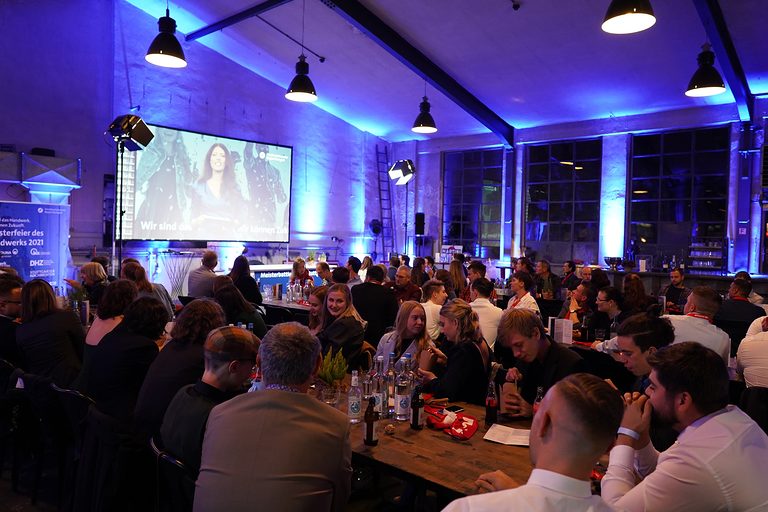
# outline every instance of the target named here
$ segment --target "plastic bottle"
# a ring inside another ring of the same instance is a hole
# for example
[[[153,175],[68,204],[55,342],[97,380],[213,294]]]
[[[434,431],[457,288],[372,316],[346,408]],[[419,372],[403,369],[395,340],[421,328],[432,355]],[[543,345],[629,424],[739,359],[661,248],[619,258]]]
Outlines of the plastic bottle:
[[[359,383],[358,370],[352,370],[351,385],[348,394],[348,414],[350,423],[359,423],[361,414],[361,398],[362,392]]]
[[[534,416],[536,414],[543,399],[544,395],[544,388],[540,386],[538,388],[537,386],[537,391],[535,399],[532,407]]]
[[[398,421],[408,421],[410,413],[411,386],[410,385],[411,381],[409,375],[410,371],[406,357],[400,357],[400,370],[396,376],[395,395],[395,419]]]

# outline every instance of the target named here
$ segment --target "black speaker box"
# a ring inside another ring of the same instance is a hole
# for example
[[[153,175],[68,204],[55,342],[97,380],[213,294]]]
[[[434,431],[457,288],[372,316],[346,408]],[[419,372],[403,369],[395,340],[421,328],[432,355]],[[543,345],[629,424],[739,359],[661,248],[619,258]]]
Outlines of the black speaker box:
[[[425,214],[422,212],[417,212],[415,215],[415,235],[419,236],[425,234]]]

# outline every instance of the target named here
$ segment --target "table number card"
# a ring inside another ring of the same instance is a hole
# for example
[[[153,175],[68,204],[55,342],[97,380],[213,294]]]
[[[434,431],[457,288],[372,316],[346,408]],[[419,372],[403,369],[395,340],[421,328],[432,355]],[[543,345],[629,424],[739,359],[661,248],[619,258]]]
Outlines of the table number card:
[[[484,439],[490,441],[508,445],[525,446],[529,446],[530,430],[507,427],[496,423],[491,426],[485,434]]]

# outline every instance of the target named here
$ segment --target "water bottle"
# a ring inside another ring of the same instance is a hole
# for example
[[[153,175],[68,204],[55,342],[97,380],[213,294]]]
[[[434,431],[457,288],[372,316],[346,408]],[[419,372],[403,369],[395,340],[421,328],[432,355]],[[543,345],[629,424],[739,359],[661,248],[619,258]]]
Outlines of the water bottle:
[[[286,286],[286,302],[291,303],[293,302],[293,290],[292,286],[289,281]]]
[[[387,386],[386,378],[384,370],[384,356],[377,356],[375,368],[375,374],[372,378],[373,382],[373,396],[375,400],[375,411],[383,416],[386,412],[382,405],[388,403]]]
[[[395,419],[398,421],[408,421],[410,413],[410,398],[411,388],[410,371],[406,357],[400,357],[400,370],[396,377],[395,392]]]
[[[396,379],[395,364],[395,352],[390,352],[388,366],[385,377],[387,392],[387,410],[383,413],[389,418],[395,414],[395,383]]]
[[[362,392],[359,383],[358,370],[352,370],[351,386],[348,392],[348,414],[350,423],[356,424],[360,422],[361,408],[361,398]]]
[[[305,283],[302,290],[302,294],[303,300],[307,301],[308,303],[310,295],[311,291],[311,288],[309,284],[310,280],[308,278]]]

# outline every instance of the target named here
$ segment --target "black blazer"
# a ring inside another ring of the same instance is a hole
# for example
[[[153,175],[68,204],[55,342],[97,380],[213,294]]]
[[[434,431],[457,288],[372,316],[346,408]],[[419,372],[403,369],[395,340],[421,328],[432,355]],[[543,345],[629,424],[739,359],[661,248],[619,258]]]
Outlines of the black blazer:
[[[259,305],[262,305],[263,299],[257,283],[254,278],[249,275],[245,275],[237,279],[234,284],[242,294],[246,301]]]
[[[377,346],[387,327],[394,326],[395,320],[399,306],[394,293],[390,288],[370,282],[366,282],[352,287],[351,292],[353,300],[353,304],[362,318],[368,322],[365,333],[365,340],[373,346]]]
[[[26,364],[26,370],[30,373],[51,378],[59,387],[68,387],[77,377],[81,369],[84,347],[85,333],[78,317],[71,311],[58,311],[51,314],[20,325],[16,331],[16,341]]]
[[[134,333],[120,325],[105,336],[99,344],[93,348],[92,353],[80,379],[84,392],[95,400],[97,408],[102,412],[124,422],[131,421],[139,392],[148,370],[158,353],[158,348],[154,340]]]

